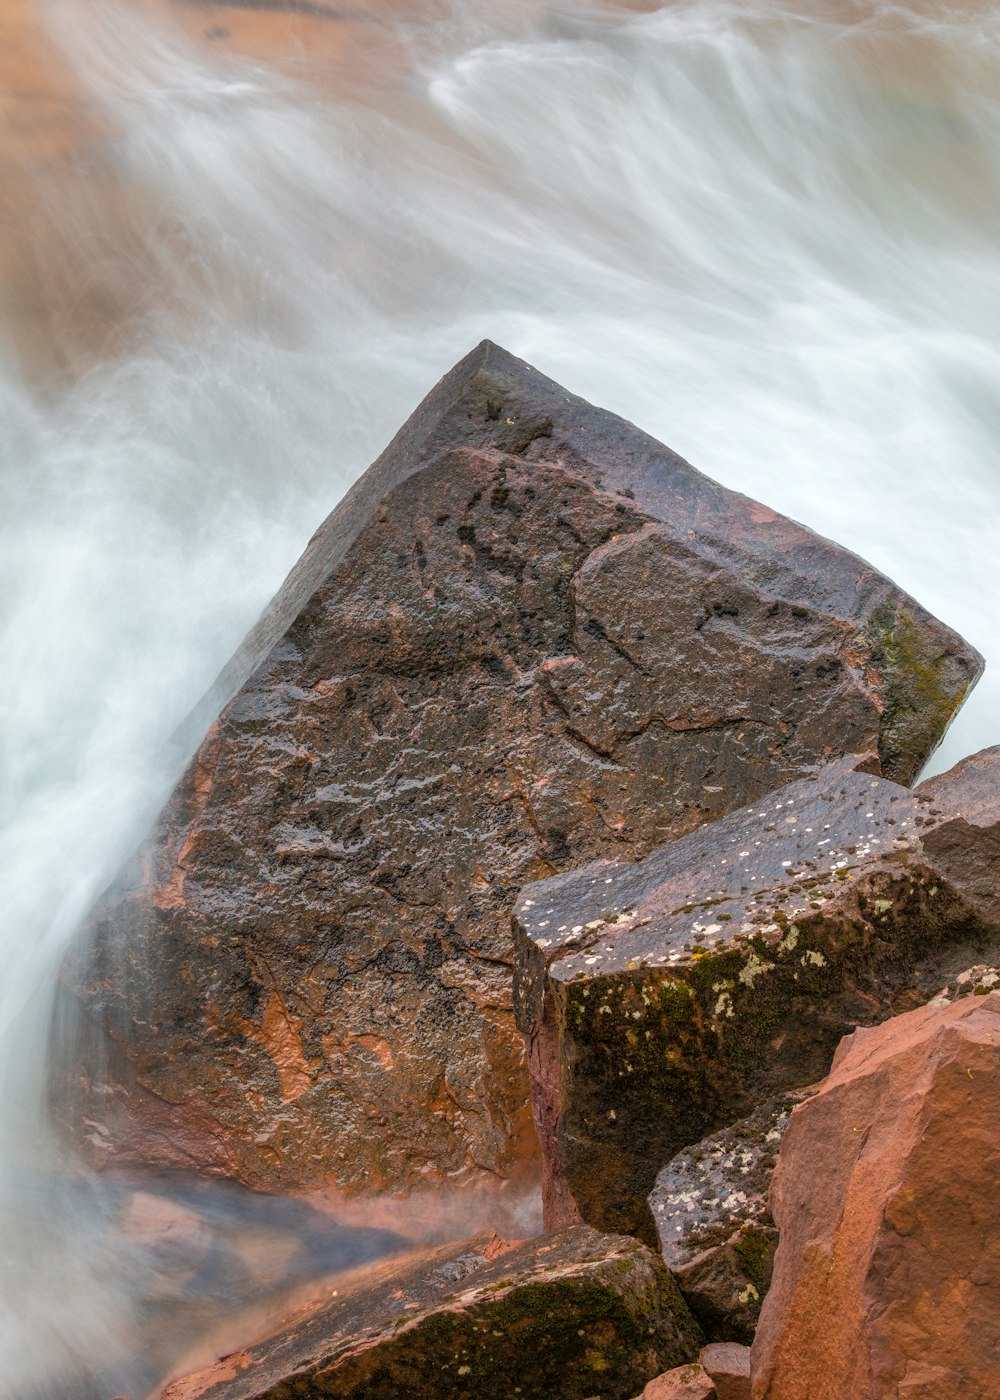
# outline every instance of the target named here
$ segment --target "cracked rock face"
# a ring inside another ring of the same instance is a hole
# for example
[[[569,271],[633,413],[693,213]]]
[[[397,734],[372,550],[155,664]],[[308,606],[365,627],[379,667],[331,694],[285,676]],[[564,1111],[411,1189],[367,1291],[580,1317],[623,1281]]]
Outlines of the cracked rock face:
[[[341,1286],[332,1300],[305,1313],[273,1338],[229,1356],[213,1368],[167,1387],[163,1400],[285,1400],[306,1395],[361,1400],[440,1400],[507,1400],[514,1394],[529,1400],[586,1400],[598,1391],[603,1400],[627,1400],[654,1375],[697,1356],[699,1333],[669,1274],[655,1254],[633,1239],[602,1235],[584,1226],[514,1247],[488,1235],[392,1265]]]
[[[593,1225],[655,1237],[646,1200],[658,1171],[679,1149],[748,1114],[762,1099],[822,1077],[843,1034],[920,1003],[1000,940],[1000,749],[990,749],[911,792],[844,759],[634,863],[604,860],[527,888],[517,903],[518,1015],[530,1041],[533,1091],[545,1165],[545,1211],[550,1226],[581,1216]]]
[[[663,1257],[709,1341],[751,1342],[770,1279],[778,1234],[766,1202],[780,1142],[794,1106],[808,1096],[808,1089],[770,1099],[749,1116],[681,1152],[659,1172],[649,1203]]]
[[[137,861],[104,900],[66,977],[85,1018],[80,1082],[61,1098],[94,1160],[197,1166],[262,1186],[328,1183],[348,1189],[398,1190],[434,1180],[506,1179],[535,1166],[525,1055],[512,1015],[510,910],[521,885],[612,852],[631,860],[757,797],[834,753],[876,750],[894,777],[912,779],[981,668],[972,650],[857,558],[709,480],[625,422],[586,404],[488,343],[450,373],[326,522],[200,713],[203,724],[223,706]]]
[[[770,1201],[781,1234],[771,1291],[763,1308],[752,1354],[753,1400],[813,1400],[822,1394],[874,1400],[889,1396],[942,1400],[997,1395],[1000,1340],[1000,1174],[997,1151],[997,1104],[1000,1093],[1000,995],[992,993],[943,1006],[927,1006],[846,1038],[820,1091],[795,1110],[781,1146]]]

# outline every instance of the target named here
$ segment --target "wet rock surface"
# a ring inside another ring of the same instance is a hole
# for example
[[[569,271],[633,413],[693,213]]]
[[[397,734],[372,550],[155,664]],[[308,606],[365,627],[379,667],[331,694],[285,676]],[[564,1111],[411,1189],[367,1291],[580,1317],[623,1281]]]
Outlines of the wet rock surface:
[[[519,973],[516,992],[520,1022],[530,1037],[533,1087],[546,1167],[545,1202],[550,1225],[579,1213],[595,1226],[652,1234],[646,1199],[658,1171],[681,1148],[748,1113],[763,1099],[823,1076],[842,1035],[926,999],[956,972],[976,962],[1000,935],[994,877],[1000,814],[1000,750],[991,749],[911,792],[844,759],[631,865],[604,860],[525,889],[516,908]],[[965,809],[964,792],[980,795]]]
[[[285,1400],[302,1395],[354,1397],[358,1400],[436,1400],[444,1394],[456,1400],[505,1400],[516,1393],[528,1400],[584,1400],[599,1393],[601,1400],[628,1400],[654,1375],[696,1356],[699,1334],[673,1282],[657,1256],[636,1241],[580,1228],[513,1247],[490,1235],[437,1250],[342,1286],[337,1296],[314,1308],[271,1339],[225,1358],[216,1367],[168,1386],[163,1400]]]
[[[818,1093],[796,1109],[782,1143],[770,1201],[781,1235],[772,1287],[764,1306],[753,1350],[753,1400],[813,1400],[827,1396],[866,1400],[918,1395],[923,1400],[988,1400],[998,1394],[997,1354],[1000,1347],[1000,1169],[998,1165],[996,1105],[1000,1091],[1000,995],[993,993],[944,1006],[928,1006],[848,1037],[838,1053],[829,1077]]]
[[[713,1341],[734,1340],[748,1345],[752,1340],[762,1302],[769,1286],[778,1233],[766,1203],[781,1139],[794,1106],[808,1095],[806,1090],[770,1099],[751,1115],[678,1154],[659,1173],[649,1200],[661,1252],[706,1336]]]
[[[718,1400],[751,1400],[751,1353],[747,1347],[734,1343],[715,1343],[703,1348],[699,1357],[700,1363],[715,1385]]]
[[[711,1379],[700,1365],[693,1364],[671,1370],[651,1381],[636,1400],[717,1400],[717,1392]]]
[[[626,422],[590,406],[487,343],[448,374],[320,530],[194,722],[202,726],[229,698],[135,864],[103,902],[66,980],[83,1011],[79,1076],[59,1104],[93,1161],[197,1167],[260,1186],[327,1183],[355,1190],[399,1190],[434,1180],[503,1180],[536,1169],[523,1046],[512,1019],[510,908],[520,885],[610,852],[630,860],[759,796],[835,752],[878,751],[889,774],[911,780],[981,668],[975,653],[859,559],[709,480]]]

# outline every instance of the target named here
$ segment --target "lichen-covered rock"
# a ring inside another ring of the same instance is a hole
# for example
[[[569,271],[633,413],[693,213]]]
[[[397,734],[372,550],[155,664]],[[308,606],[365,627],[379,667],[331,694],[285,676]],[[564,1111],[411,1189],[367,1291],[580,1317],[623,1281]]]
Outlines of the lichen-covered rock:
[[[580,1228],[512,1247],[488,1235],[379,1270],[352,1286],[341,1286],[333,1299],[308,1311],[275,1337],[229,1356],[212,1369],[167,1387],[163,1400],[287,1400],[306,1395],[362,1400],[507,1400],[515,1394],[526,1400],[584,1400],[598,1393],[602,1400],[626,1400],[663,1369],[695,1359],[699,1334],[670,1275],[656,1255],[636,1241]]]
[[[66,975],[99,1039],[80,1060],[80,1101],[68,1108],[93,1159],[190,1166],[236,1176],[252,1186],[329,1183],[350,1189],[407,1189],[419,1181],[508,1178],[536,1156],[522,1043],[512,1020],[510,907],[521,884],[612,851],[631,859],[760,795],[837,752],[878,750],[888,773],[906,782],[918,771],[981,667],[974,652],[859,559],[714,483],[624,421],[589,406],[492,345],[483,345],[447,376],[329,518],[214,692],[211,706],[228,700],[134,866],[95,914],[85,948]]]
[[[689,1306],[710,1341],[751,1342],[763,1299],[769,1286],[777,1233],[766,1202],[781,1138],[795,1104],[802,1101],[808,1091],[798,1091],[770,1099],[749,1116],[677,1154],[658,1174],[649,1202],[663,1259],[677,1280]]]
[[[927,1004],[944,1006],[969,996],[983,996],[1000,989],[1000,966],[983,963],[964,969],[953,977],[942,987],[937,990]]]
[[[824,1396],[862,1400],[918,1397],[922,1400],[994,1400],[1000,1390],[1000,1152],[1000,995],[993,993],[943,1006],[926,1006],[845,1039],[822,1089],[794,1111],[781,1146],[770,1201],[781,1235],[772,1284],[753,1345],[753,1400],[817,1400]]]
[[[534,1096],[546,1169],[546,1216],[550,1226],[581,1216],[598,1227],[653,1234],[646,1199],[659,1169],[681,1148],[748,1113],[764,1098],[822,1077],[842,1036],[858,1025],[877,1023],[911,999],[924,1000],[954,972],[971,965],[1000,939],[1000,749],[991,749],[912,792],[842,760],[633,864],[610,859],[526,888],[516,906],[518,1015],[530,1038]],[[964,809],[965,777],[974,800]]]

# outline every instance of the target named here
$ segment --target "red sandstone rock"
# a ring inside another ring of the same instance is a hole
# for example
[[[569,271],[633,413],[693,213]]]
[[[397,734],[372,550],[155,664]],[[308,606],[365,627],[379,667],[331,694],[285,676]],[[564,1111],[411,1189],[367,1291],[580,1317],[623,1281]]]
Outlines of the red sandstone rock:
[[[592,1225],[655,1237],[646,1201],[658,1171],[683,1147],[748,1114],[761,1099],[821,1079],[843,1034],[925,1000],[954,974],[1000,946],[1000,749],[991,749],[912,792],[842,760],[656,852],[640,863],[604,860],[526,888],[516,907],[518,1015],[530,1039],[533,1090],[545,1164],[546,1223],[550,1229],[580,1215]],[[963,798],[967,783],[973,799],[967,814]]]
[[[1000,1088],[1000,994],[987,994],[943,1006],[927,1006],[846,1039],[820,1092],[796,1109],[782,1143],[770,1201],[781,1235],[771,1290],[765,1303],[753,1348],[753,1400],[916,1400],[995,1400],[1000,1393]]]
[[[717,1400],[717,1391],[711,1379],[700,1365],[693,1364],[668,1371],[651,1381],[636,1400]]]
[[[216,1367],[168,1386],[162,1400],[288,1400],[301,1396],[341,1397],[345,1400],[496,1400],[583,1400],[598,1393],[602,1400],[624,1400],[665,1367],[694,1359],[699,1334],[671,1278],[656,1255],[634,1240],[580,1228],[513,1247],[487,1235],[369,1273],[268,1340],[224,1358]]]
[[[748,1347],[735,1343],[716,1343],[703,1348],[699,1357],[700,1364],[715,1384],[718,1400],[751,1400],[751,1353]]]
[[[97,1044],[80,1050],[79,1099],[66,1108],[93,1160],[181,1165],[235,1176],[254,1186],[331,1183],[351,1190],[406,1189],[421,1182],[507,1179],[535,1157],[523,1045],[512,1020],[510,907],[521,884],[611,852],[630,859],[750,801],[837,752],[878,750],[889,775],[908,782],[920,768],[981,667],[973,651],[863,562],[767,509],[716,485],[626,422],[586,404],[488,343],[449,373],[323,526],[201,712],[204,725],[229,698],[134,866],[95,914],[87,947],[67,973]]]

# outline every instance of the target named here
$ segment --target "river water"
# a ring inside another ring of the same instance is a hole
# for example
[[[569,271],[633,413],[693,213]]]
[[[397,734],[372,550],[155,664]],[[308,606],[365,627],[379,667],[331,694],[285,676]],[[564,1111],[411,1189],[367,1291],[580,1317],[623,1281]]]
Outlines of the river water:
[[[11,3],[10,14],[36,47],[7,48],[0,130],[0,422],[0,959],[0,1398],[68,1400],[153,1384],[148,1370],[132,1369],[139,1255],[114,1224],[107,1193],[77,1174],[71,1188],[43,1121],[54,969],[86,910],[151,820],[177,772],[167,741],[277,587],[316,526],[439,375],[486,335],[581,394],[632,419],[710,474],[858,550],[981,648],[991,669],[947,738],[936,767],[995,741],[1000,663],[1000,5],[689,1],[664,7],[455,1],[281,7],[52,1],[45,9]]]

